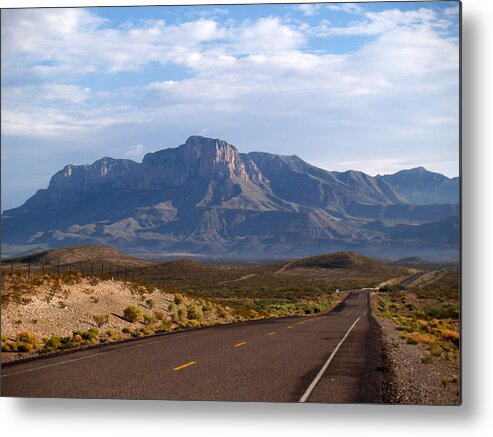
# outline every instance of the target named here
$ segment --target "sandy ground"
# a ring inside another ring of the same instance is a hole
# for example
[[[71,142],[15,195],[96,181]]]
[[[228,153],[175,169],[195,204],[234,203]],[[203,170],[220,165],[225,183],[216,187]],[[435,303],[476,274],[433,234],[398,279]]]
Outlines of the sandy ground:
[[[86,330],[93,327],[103,330],[114,329],[120,332],[126,326],[136,329],[136,325],[122,319],[124,309],[128,306],[133,305],[139,307],[143,314],[151,314],[154,310],[170,315],[168,308],[175,296],[153,287],[138,287],[130,283],[108,280],[95,283],[84,277],[79,284],[64,285],[54,294],[53,289],[46,285],[39,286],[31,293],[24,303],[10,302],[2,307],[1,333],[14,340],[20,331],[28,331],[40,338],[53,335],[60,336],[71,335],[74,330]],[[92,315],[109,315],[108,323],[99,328]],[[198,303],[189,298],[184,298],[184,304]],[[145,302],[151,298],[154,302],[152,310]],[[225,317],[226,321],[233,318]]]

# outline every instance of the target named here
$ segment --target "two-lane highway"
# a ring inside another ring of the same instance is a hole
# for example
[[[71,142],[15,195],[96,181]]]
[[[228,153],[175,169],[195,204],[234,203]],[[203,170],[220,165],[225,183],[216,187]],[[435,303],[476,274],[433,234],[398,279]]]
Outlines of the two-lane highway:
[[[264,320],[220,326],[141,339],[134,341],[6,366],[2,368],[2,396],[11,396],[199,400],[271,401],[290,402],[384,402],[382,391],[385,376],[382,366],[377,337],[370,313],[368,290],[353,291],[340,306],[331,312],[320,316]]]

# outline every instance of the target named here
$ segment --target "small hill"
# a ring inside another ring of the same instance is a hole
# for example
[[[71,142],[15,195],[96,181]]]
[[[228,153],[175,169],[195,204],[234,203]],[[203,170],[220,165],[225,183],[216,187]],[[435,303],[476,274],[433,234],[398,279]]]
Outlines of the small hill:
[[[400,259],[391,263],[394,265],[411,266],[418,266],[427,264],[431,263],[429,261],[423,258],[414,256],[412,257],[408,257]]]
[[[361,270],[367,271],[382,270],[388,270],[389,266],[361,255],[355,252],[338,252],[336,253],[328,254],[301,259],[290,264],[288,269],[299,268],[332,269]]]
[[[128,268],[135,268],[153,265],[153,263],[127,255],[109,246],[89,245],[83,245],[79,246],[72,246],[44,251],[36,253],[19,256],[5,260],[7,262],[11,262],[25,264],[30,263],[35,266],[40,265],[53,266],[58,264],[63,265],[86,262],[111,264]]]
[[[187,275],[203,274],[209,272],[214,269],[191,259],[180,259],[174,261],[163,263],[156,265],[151,269],[149,270],[149,274],[155,275],[156,274],[163,277],[179,277]]]

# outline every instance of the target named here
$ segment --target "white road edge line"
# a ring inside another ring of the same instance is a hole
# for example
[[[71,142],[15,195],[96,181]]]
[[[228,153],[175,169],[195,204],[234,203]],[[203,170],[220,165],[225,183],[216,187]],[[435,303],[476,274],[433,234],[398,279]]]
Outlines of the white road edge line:
[[[307,389],[303,395],[298,402],[302,403],[306,402],[308,398],[316,386],[328,367],[338,351],[341,346],[348,336],[351,331],[357,323],[361,318],[360,315],[355,321],[348,330],[344,336],[333,351],[327,360]]]

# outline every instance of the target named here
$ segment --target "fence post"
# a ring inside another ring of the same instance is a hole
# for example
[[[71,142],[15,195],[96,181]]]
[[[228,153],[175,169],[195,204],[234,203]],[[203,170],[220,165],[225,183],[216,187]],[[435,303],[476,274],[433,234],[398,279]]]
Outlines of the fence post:
[[[60,277],[60,260],[58,259],[57,263],[57,267],[58,277]]]
[[[28,262],[28,278],[31,278],[31,264],[32,263]]]

